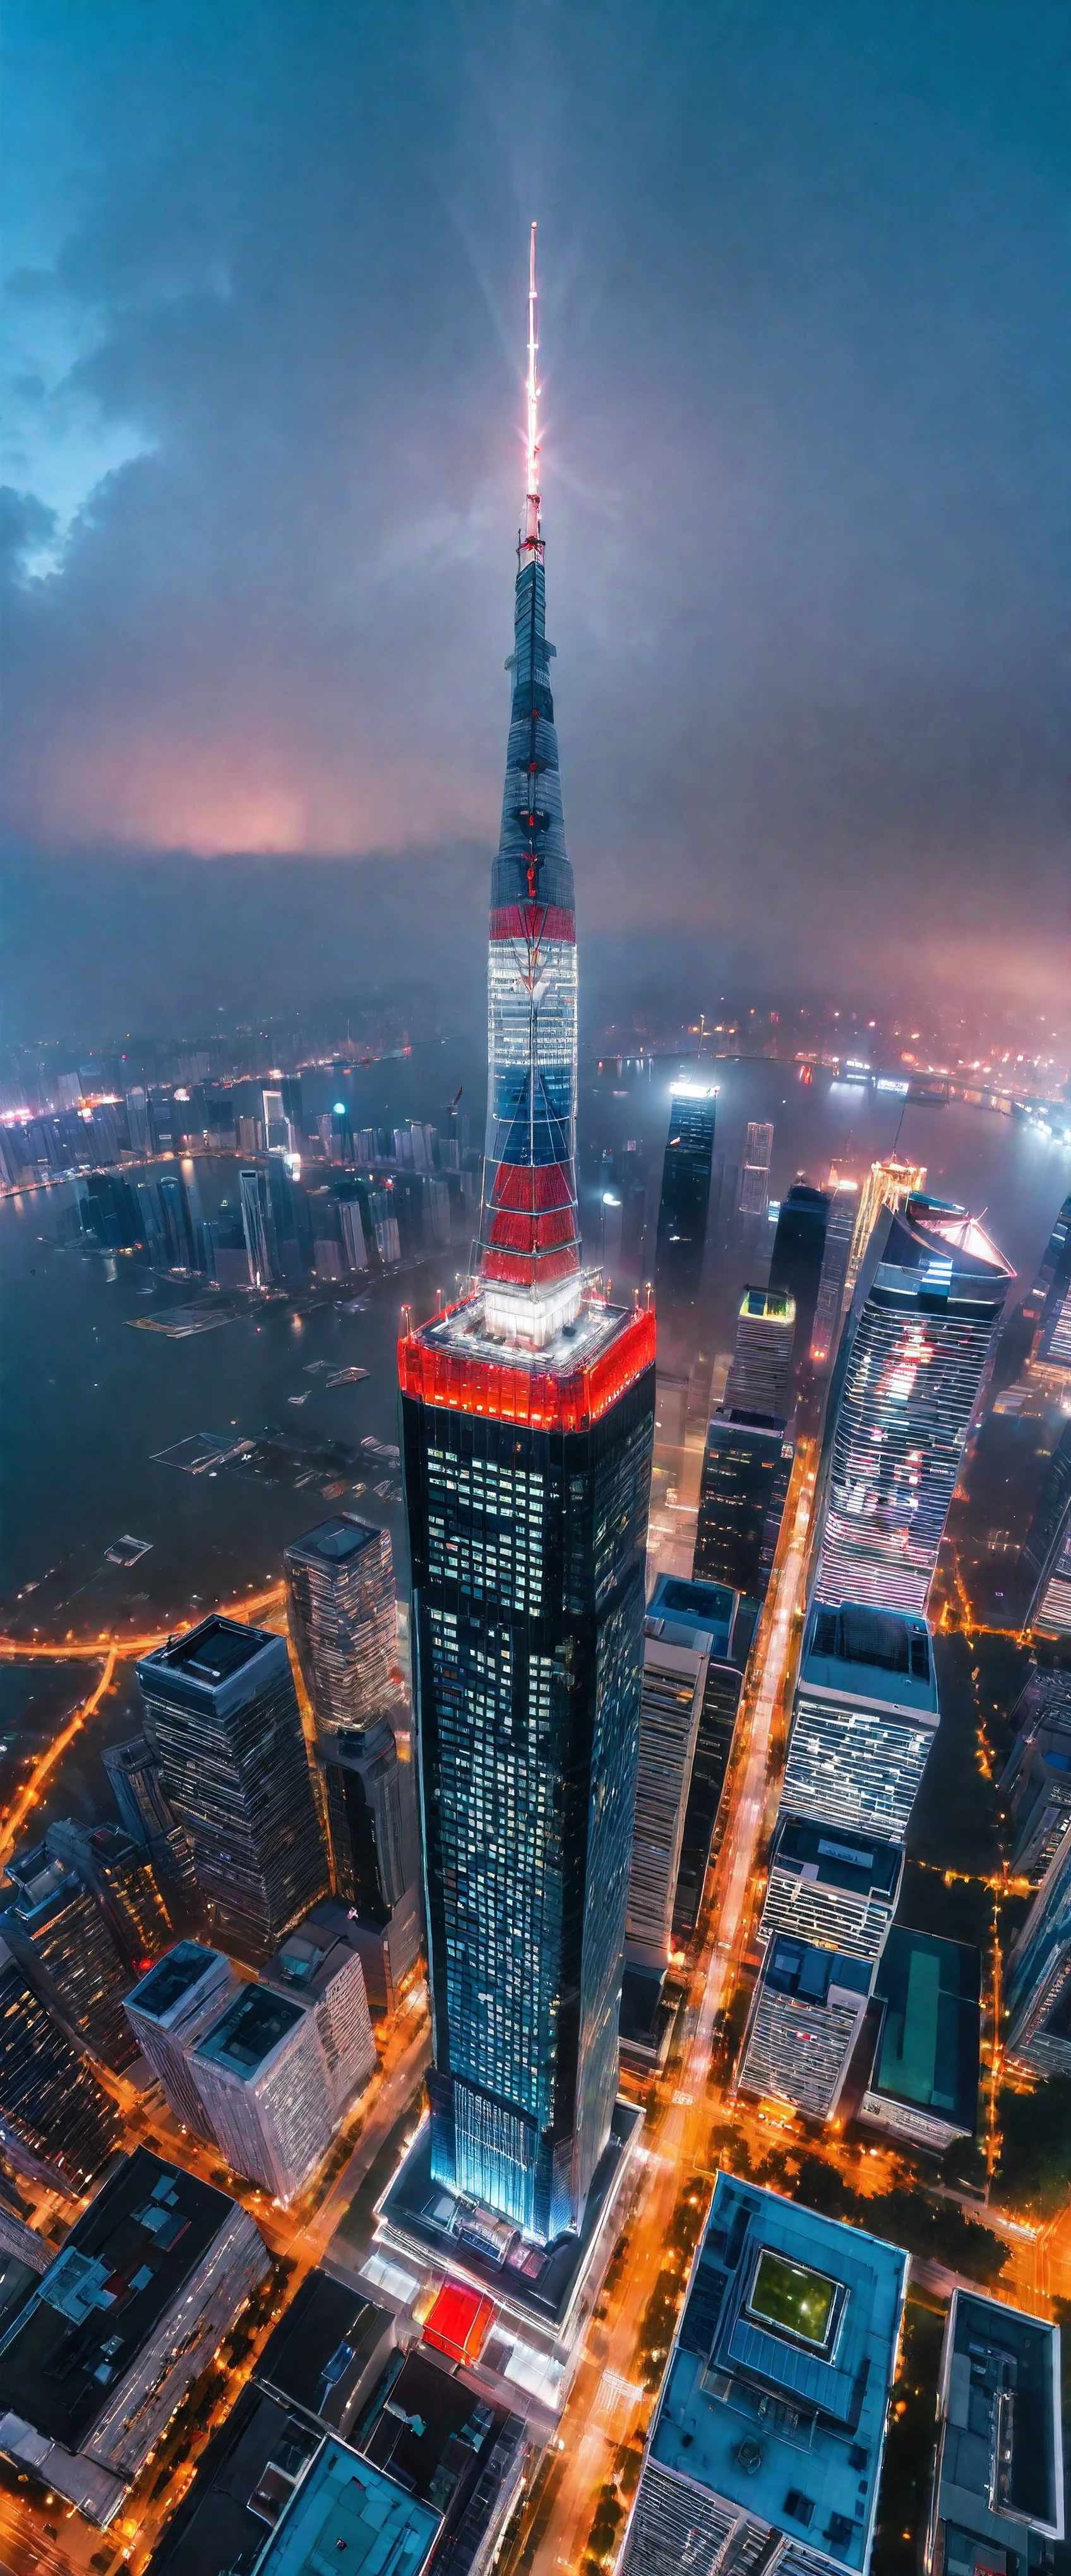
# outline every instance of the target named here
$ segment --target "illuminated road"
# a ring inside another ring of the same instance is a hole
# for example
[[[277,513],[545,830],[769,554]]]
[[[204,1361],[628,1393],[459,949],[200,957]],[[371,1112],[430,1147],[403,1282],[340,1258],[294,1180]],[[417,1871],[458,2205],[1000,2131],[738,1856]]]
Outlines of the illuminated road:
[[[639,2327],[659,2275],[674,2259],[665,2244],[680,2192],[689,2175],[705,2167],[711,2114],[715,2104],[708,2091],[715,2018],[729,1998],[749,1924],[756,1853],[763,1830],[774,1759],[779,1758],[786,1684],[794,1661],[815,1476],[814,1443],[800,1442],[786,1505],[783,1533],[740,1720],[728,1793],[732,1805],[709,1893],[708,1917],[713,1929],[696,1971],[684,2021],[680,2071],[662,2115],[649,2113],[644,2135],[647,2143],[626,2262],[602,2322],[593,2322],[560,2428],[564,2451],[554,2469],[553,2502],[532,2563],[537,2572],[579,2567],[600,2487],[609,2476],[615,2448],[652,2403],[640,2389]],[[527,2520],[500,2564],[500,2576],[509,2576],[525,2544]],[[678,2265],[682,2288],[688,2266]]]

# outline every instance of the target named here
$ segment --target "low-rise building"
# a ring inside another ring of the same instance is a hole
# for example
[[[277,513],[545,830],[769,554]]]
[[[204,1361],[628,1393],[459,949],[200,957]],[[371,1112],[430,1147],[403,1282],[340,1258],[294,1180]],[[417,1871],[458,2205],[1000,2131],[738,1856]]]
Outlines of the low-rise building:
[[[256,2565],[256,2576],[319,2576],[319,2570],[344,2566],[352,2576],[420,2576],[443,2527],[440,2514],[334,2437],[326,2439],[307,2473],[297,2482]]]
[[[940,2155],[956,2139],[976,2135],[980,2073],[980,1952],[974,1947],[937,1938],[898,1924],[893,1927],[876,1973],[873,1998],[881,2013],[870,2077],[858,2117],[886,2133]]]
[[[907,2268],[906,2254],[859,2229],[822,2218],[774,2194],[721,2173],[695,2261],[648,2440],[620,2563],[621,2576],[711,2576],[714,2569],[821,2576],[830,2569],[865,2576],[872,2544],[890,2391],[896,2365]]]
[[[1053,2567],[1054,2545],[1064,2538],[1064,2491],[1061,2428],[1059,2328],[1004,2304],[961,2289],[953,2293],[944,2339],[939,2399],[939,2434],[926,2558],[927,2576],[1024,2576]]]
[[[263,2241],[250,2215],[224,2194],[140,2147],[124,2159],[71,2230],[62,2248],[0,2338],[0,2452],[106,2527],[183,2395],[270,2266]]]

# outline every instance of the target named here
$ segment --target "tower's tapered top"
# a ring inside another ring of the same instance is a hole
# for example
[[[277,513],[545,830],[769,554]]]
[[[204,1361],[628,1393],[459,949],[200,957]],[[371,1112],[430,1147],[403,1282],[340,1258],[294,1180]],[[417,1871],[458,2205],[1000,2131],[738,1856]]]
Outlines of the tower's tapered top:
[[[535,554],[540,548],[540,515],[537,356],[536,224],[533,220],[530,235],[530,263],[528,309],[527,441],[526,496],[520,543],[522,556]]]

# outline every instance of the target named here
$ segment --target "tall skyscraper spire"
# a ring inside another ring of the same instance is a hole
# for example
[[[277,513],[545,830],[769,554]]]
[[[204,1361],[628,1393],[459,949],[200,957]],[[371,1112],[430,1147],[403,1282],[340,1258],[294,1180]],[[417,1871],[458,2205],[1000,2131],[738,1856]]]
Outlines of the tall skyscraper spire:
[[[576,956],[572,874],[565,851],[549,666],[539,485],[534,234],[529,283],[527,485],[518,543],[512,704],[500,843],[493,867],[489,967],[489,1108],[478,1275],[456,1306],[404,1334],[399,1347],[404,1469],[412,1575],[412,1640],[433,2033],[429,2134],[415,2145],[388,2207],[421,2211],[472,2201],[543,2243],[581,2225],[596,2171],[619,2152],[617,2025],[636,1776],[655,1357],[654,1313],[610,1307],[598,1282],[582,1280],[575,1176]]]
[[[509,1341],[541,1346],[578,1313],[581,1291],[575,1160],[576,1052],[576,938],[572,871],[565,851],[557,741],[548,666],[556,648],[546,641],[544,546],[540,520],[535,249],[535,224],[531,231],[528,327],[526,488],[518,547],[512,704],[500,840],[492,881],[489,971],[489,1092],[480,1258],[488,1325]]]

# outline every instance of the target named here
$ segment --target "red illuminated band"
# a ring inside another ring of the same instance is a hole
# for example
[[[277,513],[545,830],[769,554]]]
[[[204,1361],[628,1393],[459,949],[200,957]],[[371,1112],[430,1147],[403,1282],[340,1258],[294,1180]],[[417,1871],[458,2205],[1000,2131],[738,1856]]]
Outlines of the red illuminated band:
[[[502,1163],[497,1168],[492,1193],[494,1207],[533,1213],[573,1206],[575,1198],[570,1167],[560,1164],[534,1166]]]
[[[526,904],[516,904],[492,911],[490,918],[490,938],[493,944],[519,938],[530,944],[539,941],[576,943],[575,917],[572,911],[564,907],[531,902]]]
[[[441,1408],[558,1431],[584,1431],[601,1418],[656,1359],[656,1326],[653,1308],[636,1313],[607,1351],[590,1364],[563,1373],[516,1367],[504,1362],[470,1358],[463,1352],[426,1343],[418,1334],[401,1340],[398,1347],[401,1392]]]

